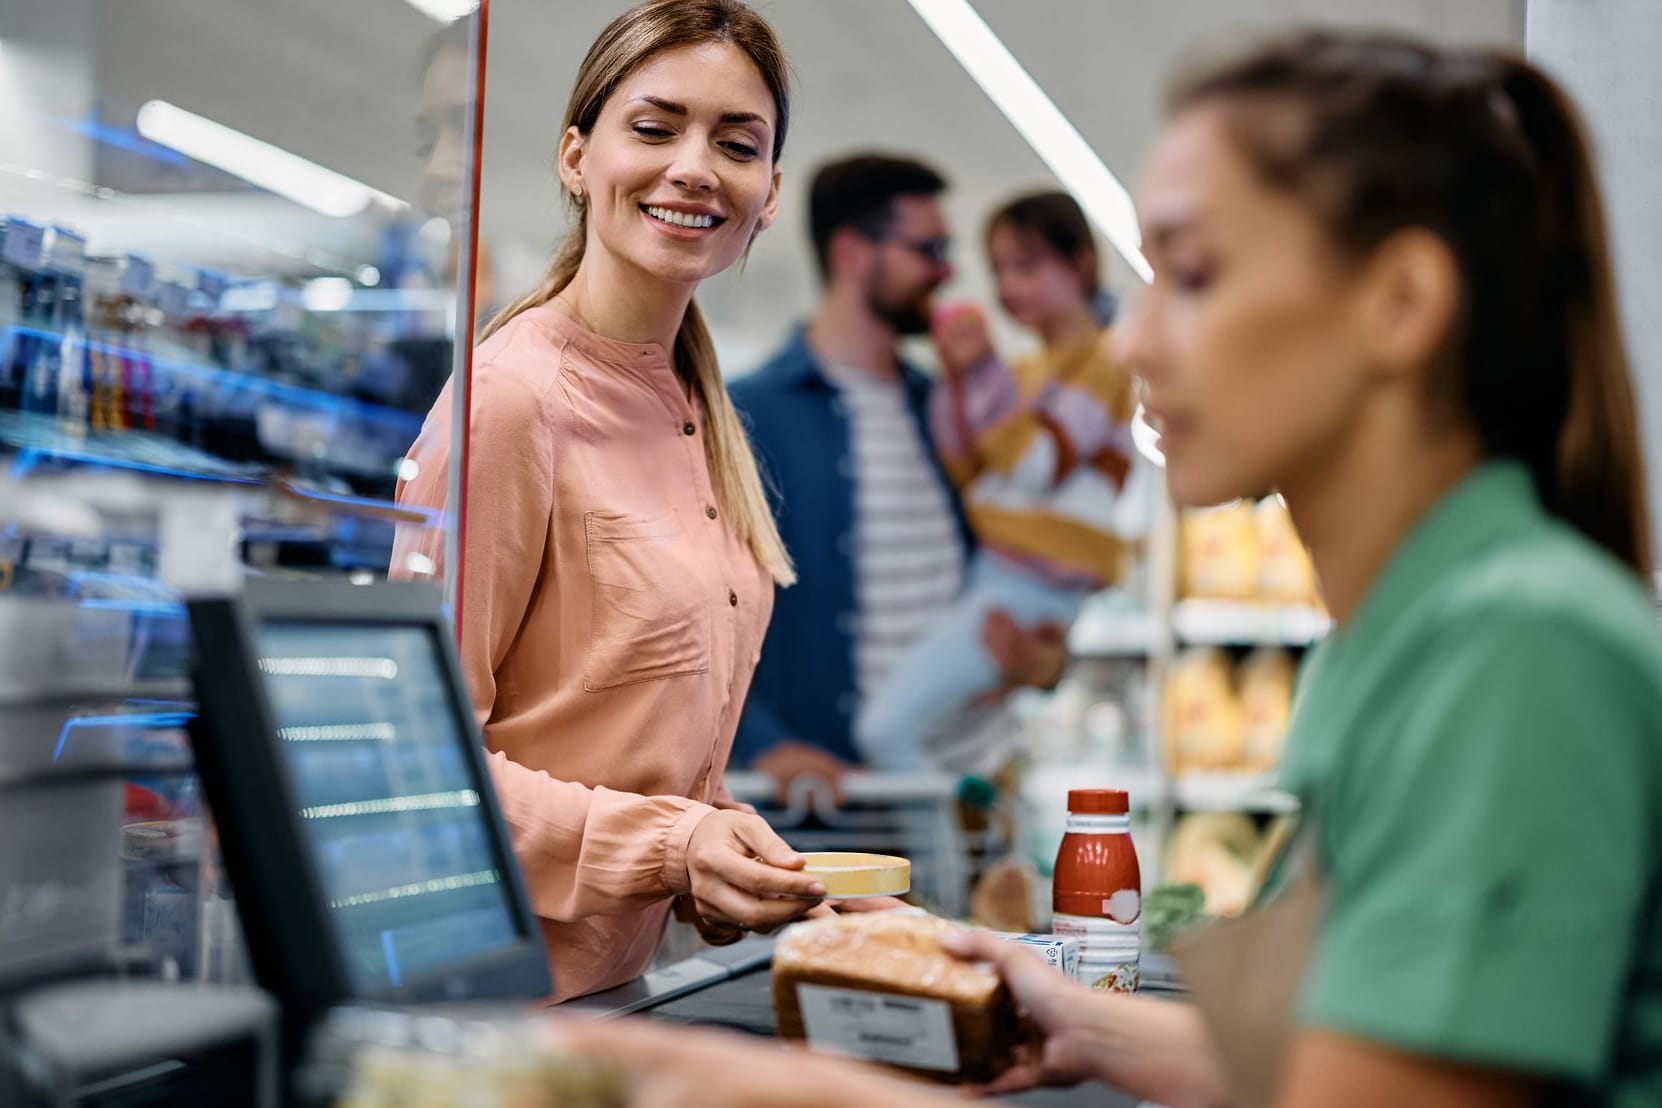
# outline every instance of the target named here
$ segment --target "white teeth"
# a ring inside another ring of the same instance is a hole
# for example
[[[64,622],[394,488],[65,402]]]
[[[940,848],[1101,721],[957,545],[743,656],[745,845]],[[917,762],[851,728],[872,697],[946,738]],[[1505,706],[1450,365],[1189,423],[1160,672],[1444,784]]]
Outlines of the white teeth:
[[[714,225],[714,217],[709,215],[698,215],[683,213],[660,207],[646,207],[648,214],[659,220],[673,225],[690,228],[708,228]]]

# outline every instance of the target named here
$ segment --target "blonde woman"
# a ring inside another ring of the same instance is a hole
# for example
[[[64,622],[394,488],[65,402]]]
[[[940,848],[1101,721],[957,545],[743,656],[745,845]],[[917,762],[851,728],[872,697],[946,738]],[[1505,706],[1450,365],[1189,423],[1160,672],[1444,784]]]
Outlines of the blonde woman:
[[[460,612],[461,655],[490,752],[493,774],[555,970],[557,1000],[615,986],[647,968],[675,899],[712,936],[776,927],[814,907],[824,890],[761,818],[729,801],[721,782],[772,605],[773,589],[794,577],[765,501],[749,446],[731,405],[694,294],[700,281],[731,266],[775,217],[790,102],[785,58],[769,24],[735,0],[655,0],[627,11],[604,30],[585,57],[566,112],[558,174],[576,212],[575,225],[538,288],[493,319],[473,357]],[[399,491],[402,502],[442,507],[453,435],[447,387],[413,451],[421,473]]]

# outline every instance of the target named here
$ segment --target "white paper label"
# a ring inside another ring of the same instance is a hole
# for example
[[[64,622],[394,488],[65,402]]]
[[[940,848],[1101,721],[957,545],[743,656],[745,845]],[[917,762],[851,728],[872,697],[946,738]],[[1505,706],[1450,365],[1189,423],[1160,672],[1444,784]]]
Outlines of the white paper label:
[[[816,1050],[862,1059],[953,1073],[959,1067],[950,1006],[944,1001],[800,984],[798,1000],[808,1041]]]

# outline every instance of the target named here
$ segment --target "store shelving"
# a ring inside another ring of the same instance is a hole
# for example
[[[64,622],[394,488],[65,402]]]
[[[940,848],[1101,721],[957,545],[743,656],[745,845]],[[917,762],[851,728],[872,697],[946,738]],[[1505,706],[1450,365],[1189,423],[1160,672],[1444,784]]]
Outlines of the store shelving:
[[[1176,604],[1170,613],[1174,637],[1179,645],[1257,645],[1303,647],[1319,641],[1331,628],[1331,619],[1318,609],[1304,605],[1283,606],[1197,599],[1186,599]]]
[[[1186,595],[1195,584],[1181,566],[1187,551],[1180,514],[1169,502],[1161,504],[1144,549],[1147,562],[1139,598],[1097,596],[1087,603],[1068,638],[1075,671],[1093,698],[1119,704],[1139,734],[1140,761],[1130,766],[1054,757],[1040,765],[1027,804],[1042,824],[1048,811],[1063,802],[1061,790],[1084,782],[1128,789],[1143,822],[1138,833],[1147,884],[1158,884],[1166,861],[1164,845],[1184,817],[1228,813],[1257,821],[1296,811],[1296,799],[1277,789],[1277,771],[1258,772],[1261,755],[1241,759],[1253,771],[1184,769],[1170,758],[1162,735],[1165,697],[1175,664],[1191,650],[1220,649],[1236,668],[1259,650],[1287,650],[1296,656],[1330,633],[1332,619],[1315,605],[1270,599],[1297,594],[1284,560],[1258,584],[1260,571],[1249,567],[1219,570],[1214,562],[1209,579],[1234,587],[1215,596]],[[1057,725],[1051,717],[1031,732],[1041,747]],[[1258,504],[1261,525],[1276,506]],[[1088,740],[1090,709],[1085,710],[1081,727]],[[1280,538],[1284,558],[1286,529],[1264,541]],[[1049,744],[1053,749],[1066,750],[1066,740]]]
[[[1171,802],[1181,811],[1196,812],[1226,811],[1259,814],[1281,814],[1296,810],[1296,801],[1277,788],[1277,774],[1189,773],[1170,779]]]
[[[1098,611],[1087,609],[1069,632],[1069,652],[1076,657],[1102,658],[1123,657],[1145,657],[1159,651],[1164,637],[1164,628],[1158,615],[1151,612],[1128,612],[1120,610]]]

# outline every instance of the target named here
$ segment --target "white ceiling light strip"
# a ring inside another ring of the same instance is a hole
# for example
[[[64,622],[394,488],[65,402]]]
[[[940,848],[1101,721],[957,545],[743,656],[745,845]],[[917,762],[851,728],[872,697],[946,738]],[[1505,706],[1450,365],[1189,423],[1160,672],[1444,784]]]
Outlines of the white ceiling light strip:
[[[478,0],[406,0],[412,7],[440,23],[449,23],[468,15],[479,6]]]
[[[1140,249],[1140,233],[1133,201],[1125,188],[967,0],[909,0],[912,7],[1080,204],[1086,214],[1145,283],[1152,279],[1152,270]]]
[[[404,201],[271,144],[161,100],[151,100],[139,109],[136,126],[142,136],[327,216],[344,217],[359,215],[377,201],[397,211],[409,207]]]

